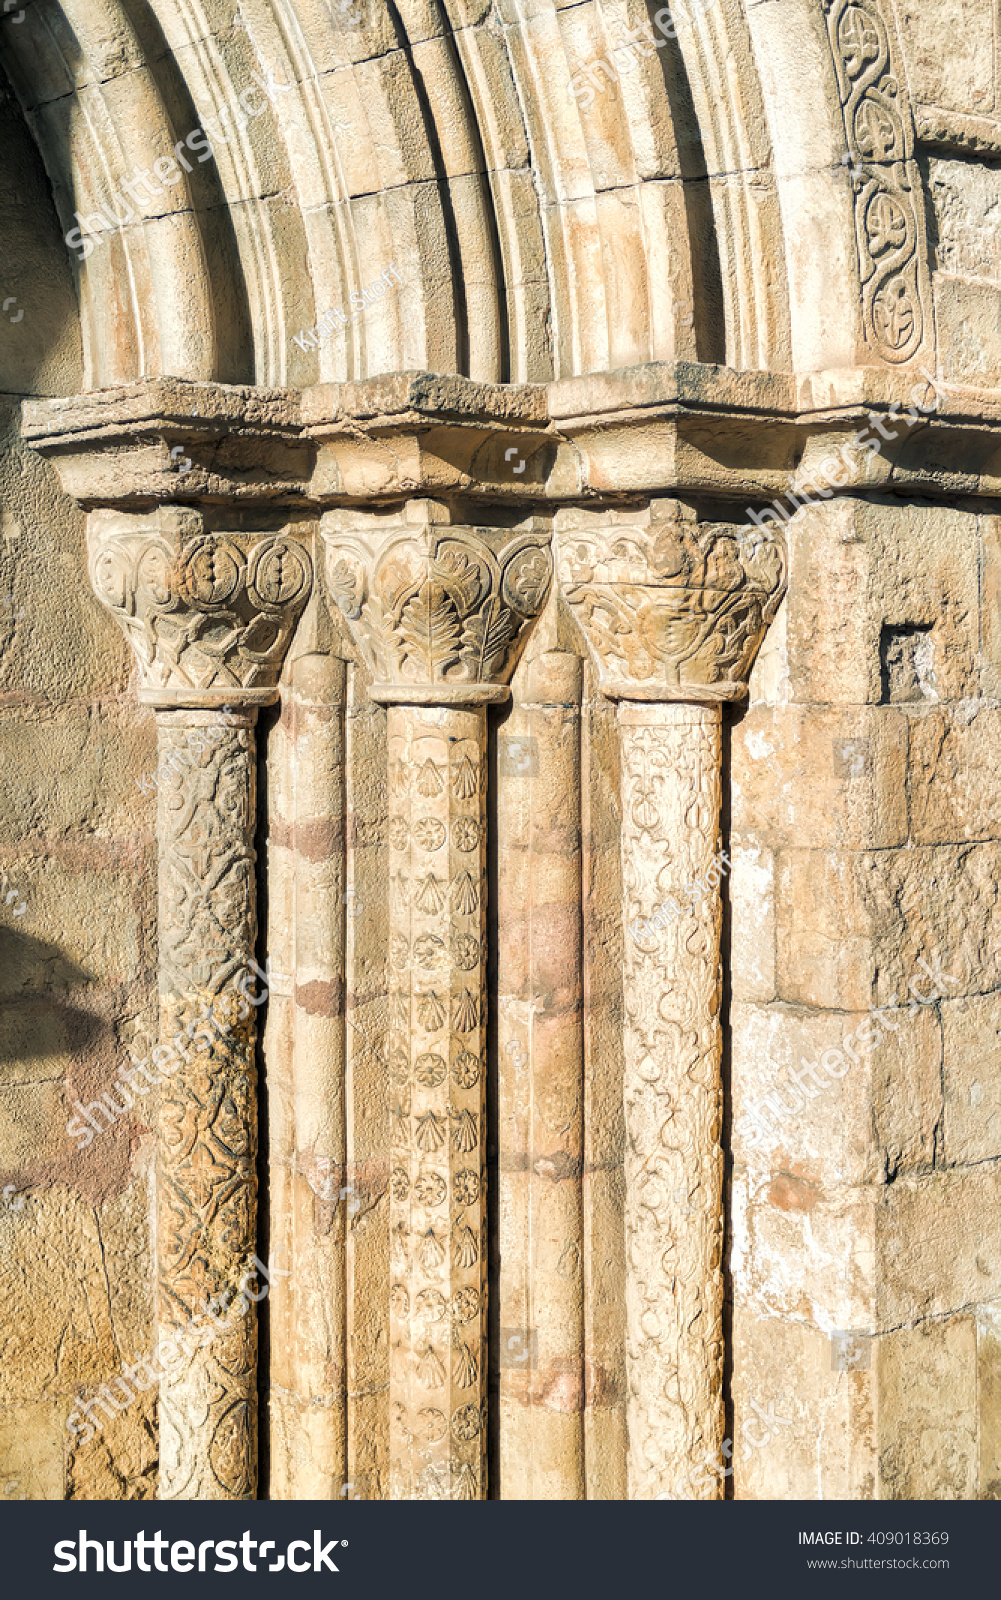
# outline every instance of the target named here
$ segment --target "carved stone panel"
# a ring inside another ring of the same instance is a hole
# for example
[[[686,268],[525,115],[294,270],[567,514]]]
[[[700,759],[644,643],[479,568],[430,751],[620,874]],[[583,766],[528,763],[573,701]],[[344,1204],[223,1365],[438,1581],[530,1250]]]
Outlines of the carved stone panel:
[[[151,1057],[160,1077],[157,1178],[157,1231],[160,1357],[161,1498],[253,1498],[256,1492],[256,1319],[248,1286],[255,1251],[257,1110],[253,1010],[233,982],[254,954],[256,924],[254,908],[255,753],[253,727],[212,728],[191,726],[198,713],[161,713],[158,720],[161,765],[170,775],[158,794],[160,931],[160,1044]]]
[[[238,694],[243,702],[271,700],[296,623],[311,591],[312,566],[306,545],[287,534],[210,533],[199,512],[167,506],[145,520],[111,512],[93,513],[89,520],[90,577],[99,599],[112,611],[133,648],[141,673],[140,697],[152,704],[209,703]]]
[[[782,541],[763,532],[739,541],[733,525],[697,522],[691,518],[641,524],[611,523],[606,527],[558,522],[558,562],[561,587],[595,655],[602,690],[611,697],[655,700],[742,698],[746,693],[746,682],[759,646],[784,593],[787,561]]]
[[[325,526],[327,582],[332,596],[350,623],[363,655],[377,681],[372,693],[435,685],[440,699],[459,698],[472,685],[503,685],[509,680],[532,622],[542,608],[553,575],[548,530],[509,530],[428,522],[422,527],[390,523],[375,534],[340,534]]]
[[[716,1498],[722,1493],[719,1481],[701,1470],[706,1457],[718,1460],[723,1435],[721,1055],[720,870],[717,863],[721,791],[719,706],[623,704],[619,710],[622,769],[622,858],[624,909],[624,1099],[626,1126],[627,1360],[630,1499],[675,1495],[677,1480],[695,1479],[681,1497]],[[649,921],[666,904],[662,925],[650,930]]]
[[[485,711],[480,708],[422,709],[396,705],[389,710],[390,984],[389,1068],[392,1141],[390,1185],[391,1287],[390,1292],[390,1494],[393,1499],[480,1499],[485,1497],[486,1295],[485,1163],[486,1011],[485,987]]]
[[[893,34],[878,0],[823,0],[837,74],[855,203],[855,224],[865,338],[882,360],[896,365],[911,360],[922,347],[928,316],[928,289],[922,216],[923,198],[920,176],[913,158],[913,128],[905,81]]]

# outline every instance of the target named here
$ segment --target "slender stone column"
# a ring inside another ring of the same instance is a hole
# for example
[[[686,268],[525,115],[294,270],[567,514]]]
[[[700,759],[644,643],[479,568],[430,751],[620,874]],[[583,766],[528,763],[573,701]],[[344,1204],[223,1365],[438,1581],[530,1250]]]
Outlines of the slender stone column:
[[[148,515],[102,511],[91,514],[88,529],[92,583],[130,640],[140,667],[140,700],[156,708],[160,760],[158,776],[160,1043],[151,1055],[161,1083],[157,1146],[157,1237],[161,1455],[160,1498],[245,1499],[256,1495],[256,1303],[269,1285],[255,1262],[257,1117],[254,1004],[264,998],[249,974],[256,944],[255,852],[256,802],[254,726],[259,706],[277,699],[277,679],[299,614],[311,590],[311,562],[306,547],[288,534],[211,533],[195,510],[163,506]]]
[[[164,1371],[159,1394],[161,1498],[254,1498],[256,1481],[256,1321],[250,1305],[264,1285],[255,1281],[257,1113],[254,1008],[231,990],[254,956],[256,937],[255,884],[255,709],[233,715],[237,726],[221,727],[210,712],[157,712],[160,770],[168,775],[158,797],[160,1044],[152,1061],[167,1078],[159,1099],[157,1157],[158,1356]]]
[[[622,821],[623,955],[628,1476],[629,1498],[719,1498],[723,1495],[722,1149],[720,894],[721,706],[746,697],[748,675],[785,587],[785,549],[776,539],[740,540],[728,525],[703,524],[689,505],[654,501],[647,514],[612,513],[604,529],[572,512],[558,519],[561,580],[596,658],[601,689],[619,704]]]
[[[344,1066],[344,936],[346,912],[344,862],[344,663],[328,657],[308,657],[295,662],[292,677],[294,760],[295,913],[294,917],[293,1106],[295,1158],[291,1295],[294,1386],[299,1412],[294,1451],[293,1499],[338,1499],[344,1494],[346,1479],[346,1311],[345,1240],[349,1221],[357,1212],[357,1199],[346,1158]]]
[[[452,524],[447,506],[415,502],[394,517],[346,513],[324,518],[327,582],[377,680],[369,692],[388,706],[390,1071],[392,1163],[390,1177],[390,1497],[396,1499],[478,1499],[486,1496],[485,1029],[486,705],[509,697],[505,686],[551,581],[548,533],[533,522],[510,530]]]
[[[359,1204],[346,1161],[344,1074],[345,845],[344,834],[344,662],[326,654],[299,654],[291,666],[289,692],[278,729],[281,751],[269,818],[269,913],[272,935],[269,947],[287,958],[295,983],[269,1005],[267,1036],[271,1245],[283,1248],[280,1264],[290,1270],[288,1289],[270,1306],[270,1497],[297,1500],[341,1498],[348,1478],[345,1453],[346,1232]]]
[[[720,868],[717,861],[721,789],[719,705],[619,703],[622,801],[621,851],[623,883],[624,1075],[626,1201],[629,1497],[652,1498],[688,1475],[694,1461],[719,1460],[723,1439],[721,1063],[720,1006]],[[704,1472],[694,1474],[697,1498],[718,1498],[722,1481]],[[657,909],[675,902],[679,915]]]
[[[583,1223],[582,1205],[583,1099],[580,778],[581,659],[556,650],[539,655],[522,674],[523,694],[498,739],[498,869],[499,1149],[501,1498],[573,1500],[585,1498],[583,1409],[584,1403]]]
[[[394,705],[388,713],[391,1013],[389,1056],[391,1077],[392,1163],[390,1179],[391,1288],[390,1295],[390,1492],[393,1499],[483,1498],[485,1494],[486,1296],[484,1115],[485,1111],[485,708],[459,705],[439,709]]]

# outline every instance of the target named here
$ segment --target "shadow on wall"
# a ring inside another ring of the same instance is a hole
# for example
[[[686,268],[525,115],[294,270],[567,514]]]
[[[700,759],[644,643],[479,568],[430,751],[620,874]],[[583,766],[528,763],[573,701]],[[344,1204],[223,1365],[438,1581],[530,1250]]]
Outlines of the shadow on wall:
[[[132,1180],[131,1158],[135,1141],[142,1135],[142,1108],[106,1120],[113,1125],[92,1151],[80,1150],[66,1129],[75,1102],[100,1103],[126,1057],[117,1030],[121,996],[108,987],[93,988],[93,976],[65,957],[55,945],[5,926],[0,927],[0,968],[9,997],[0,1006],[0,1188],[5,1206],[16,1208],[27,1191],[64,1183],[93,1204],[118,1192]],[[93,999],[93,1009],[78,1002]]]
[[[8,81],[0,65],[0,147],[5,155],[0,167],[0,391],[16,395],[63,395],[80,392],[83,374],[82,348],[76,291],[69,253],[64,244],[47,174]],[[0,485],[7,500],[6,470],[9,465],[5,451],[0,458]]]

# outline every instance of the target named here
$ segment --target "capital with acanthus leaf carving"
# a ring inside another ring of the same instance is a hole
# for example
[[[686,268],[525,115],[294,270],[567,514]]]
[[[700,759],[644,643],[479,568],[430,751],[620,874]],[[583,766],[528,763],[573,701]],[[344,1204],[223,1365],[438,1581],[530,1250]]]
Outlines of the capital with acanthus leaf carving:
[[[322,519],[328,589],[347,621],[356,645],[375,678],[369,693],[378,701],[438,704],[483,703],[507,699],[509,682],[533,622],[546,600],[552,577],[549,520],[532,517],[503,526],[468,525],[451,519],[449,509],[436,502],[410,501],[405,509],[379,513],[330,513]]]

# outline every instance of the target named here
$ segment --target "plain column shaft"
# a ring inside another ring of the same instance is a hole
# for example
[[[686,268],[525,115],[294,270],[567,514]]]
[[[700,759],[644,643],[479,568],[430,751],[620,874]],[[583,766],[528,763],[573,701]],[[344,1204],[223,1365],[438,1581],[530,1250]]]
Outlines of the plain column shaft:
[[[524,671],[523,703],[516,705],[498,738],[499,1016],[500,1102],[499,1139],[501,1496],[506,1499],[584,1499],[583,1444],[582,1155],[583,1082],[580,785],[581,659],[569,653],[540,654]]]

